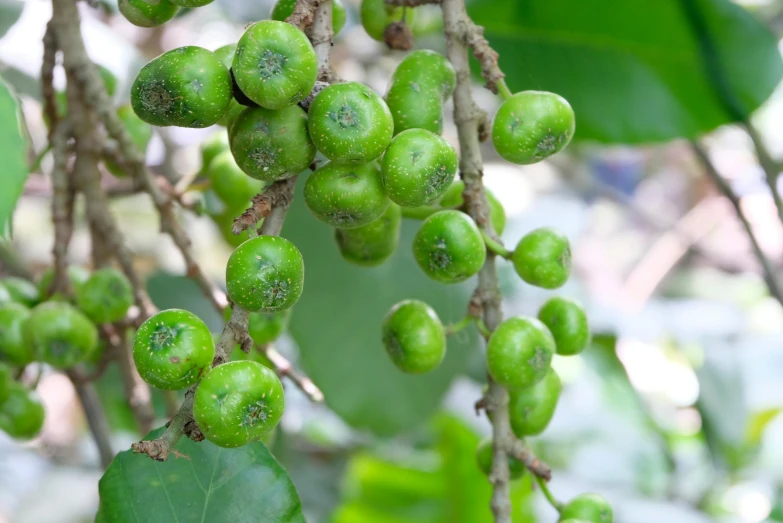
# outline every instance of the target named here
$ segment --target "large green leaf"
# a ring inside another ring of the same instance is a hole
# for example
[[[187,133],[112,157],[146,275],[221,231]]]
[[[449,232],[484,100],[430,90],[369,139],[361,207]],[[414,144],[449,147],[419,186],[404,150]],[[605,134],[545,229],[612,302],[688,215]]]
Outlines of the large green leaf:
[[[781,78],[783,66],[774,36],[746,10],[728,0],[482,0],[472,2],[470,12],[476,22],[485,26],[488,39],[500,55],[500,62],[512,90],[540,89],[560,93],[572,103],[576,116],[576,137],[607,142],[635,143],[663,141],[678,137],[692,137],[751,113],[769,96]]]
[[[446,358],[436,371],[423,375],[407,375],[396,369],[381,344],[381,323],[389,308],[400,299],[415,298],[431,303],[444,322],[459,319],[465,315],[471,284],[448,286],[435,283],[424,276],[414,262],[410,245],[418,223],[405,223],[399,250],[388,262],[378,268],[361,268],[344,261],[340,256],[333,238],[333,230],[313,217],[302,202],[300,181],[297,195],[282,234],[293,241],[302,252],[305,263],[305,282],[303,294],[293,311],[290,329],[300,348],[303,368],[325,393],[327,404],[351,425],[387,435],[415,427],[425,422],[438,407],[454,376],[466,368],[470,351],[476,346],[476,338],[467,334],[449,338]]]
[[[28,173],[27,157],[29,142],[24,126],[18,99],[7,84],[0,77],[0,155],[3,159],[3,172],[0,178],[0,237],[5,236],[10,230],[11,218],[18,199],[22,192]]]
[[[99,483],[100,502],[96,523],[248,522],[261,523],[304,523],[298,495],[287,474],[262,443],[253,443],[237,449],[222,449],[208,442],[195,443],[183,437],[168,461],[160,463],[128,450],[117,455]],[[158,429],[147,437],[154,437],[160,434],[163,429]]]

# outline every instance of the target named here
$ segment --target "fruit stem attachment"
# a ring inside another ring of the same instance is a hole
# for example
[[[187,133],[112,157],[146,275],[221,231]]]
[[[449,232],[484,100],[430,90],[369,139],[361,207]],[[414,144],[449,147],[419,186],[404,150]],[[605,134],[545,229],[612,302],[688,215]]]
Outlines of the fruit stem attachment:
[[[481,229],[481,233],[488,250],[501,257],[506,259],[510,259],[513,253],[507,249],[499,242],[490,237],[490,235],[483,229]]]
[[[534,475],[535,478],[541,490],[545,497],[552,507],[556,509],[560,514],[563,509],[563,504],[554,497],[549,488],[547,481],[541,477]]]
[[[482,318],[475,318],[477,328],[482,335],[485,339],[489,339],[492,333],[490,329],[487,326]]]
[[[497,86],[498,94],[503,100],[507,100],[513,96],[513,94],[507,85],[505,79],[501,78],[501,79],[497,81]]]
[[[477,319],[471,316],[467,316],[458,322],[447,326],[446,329],[446,335],[452,335],[458,333],[471,324]]]

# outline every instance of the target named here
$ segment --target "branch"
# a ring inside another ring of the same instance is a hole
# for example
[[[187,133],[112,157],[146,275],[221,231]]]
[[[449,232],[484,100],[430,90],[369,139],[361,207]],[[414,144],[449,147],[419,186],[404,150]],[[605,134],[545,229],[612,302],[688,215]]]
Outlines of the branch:
[[[291,363],[271,345],[267,345],[260,349],[272,363],[278,376],[287,378],[291,381],[314,402],[322,402],[324,399],[324,393],[314,384],[310,378],[296,371]]]
[[[67,296],[71,295],[70,281],[67,275],[67,252],[73,231],[74,192],[69,183],[67,169],[67,155],[66,150],[70,127],[67,123],[58,123],[51,138],[54,163],[51,174],[53,191],[52,204],[52,217],[54,224],[55,239],[53,248],[54,268],[54,276],[49,293],[61,293]]]
[[[774,160],[764,144],[763,139],[750,121],[746,120],[742,122],[754,146],[759,163],[765,174],[766,181],[773,198],[781,224],[783,224],[783,203],[778,188],[778,181],[781,170],[780,163]]]
[[[333,36],[332,19],[332,0],[321,0],[318,4],[315,10],[313,21],[307,32],[315,51],[317,57],[318,63],[319,80],[327,81],[331,81],[333,76],[329,63],[329,54],[331,49]]]
[[[236,235],[250,228],[255,228],[257,224],[269,216],[275,208],[290,205],[290,201],[293,197],[293,187],[296,182],[296,177],[275,182],[268,187],[261,193],[252,198],[252,205],[241,215],[234,220],[232,232]]]
[[[66,372],[73,383],[81,404],[89,427],[94,440],[98,449],[102,468],[106,470],[113,459],[114,455],[111,444],[110,435],[110,429],[97,393],[91,383],[80,383],[72,376],[71,372]]]
[[[315,15],[315,11],[319,4],[319,0],[297,0],[292,14],[286,19],[286,22],[297,27],[303,31],[312,24]]]
[[[483,77],[486,81],[485,87],[492,92],[497,94],[500,89],[507,92],[504,80],[505,75],[499,67],[498,61],[499,55],[490,45],[484,35],[484,28],[474,23],[466,13],[451,29],[453,37],[459,39],[472,50],[475,57],[480,63]],[[449,1],[443,1],[444,18]]]

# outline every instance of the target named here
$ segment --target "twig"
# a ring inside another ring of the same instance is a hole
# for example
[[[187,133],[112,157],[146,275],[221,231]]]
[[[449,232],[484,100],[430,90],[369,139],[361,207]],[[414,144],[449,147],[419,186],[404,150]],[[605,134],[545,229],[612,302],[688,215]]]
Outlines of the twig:
[[[52,205],[52,215],[55,231],[55,239],[53,248],[54,268],[54,276],[49,293],[62,293],[68,297],[72,291],[67,273],[67,252],[73,230],[73,217],[74,195],[68,180],[66,148],[70,127],[66,122],[58,124],[51,138],[53,150],[54,163],[51,174],[53,190]]]
[[[314,384],[310,378],[296,371],[292,364],[271,345],[268,345],[260,349],[274,365],[276,373],[280,376],[288,378],[291,381],[314,402],[322,402],[324,399],[324,393]]]
[[[530,449],[525,446],[524,442],[514,437],[509,439],[508,454],[522,462],[533,475],[547,481],[551,480],[551,470],[548,465],[540,461]]]
[[[110,435],[110,429],[97,393],[91,383],[80,383],[75,380],[69,372],[68,375],[74,384],[77,394],[79,398],[89,427],[94,440],[98,449],[102,468],[106,470],[113,459],[114,455],[111,444]]]
[[[286,19],[286,22],[297,27],[302,30],[304,30],[312,24],[319,1],[317,0],[297,0],[292,14]]]
[[[783,225],[783,202],[778,187],[778,181],[781,170],[781,164],[773,159],[765,145],[761,136],[749,120],[745,119],[743,125],[753,144],[758,161],[764,172],[766,181],[771,193],[782,225]]]
[[[56,64],[57,41],[51,21],[47,26],[43,39],[44,51],[41,72],[42,95],[44,108],[44,113],[49,122],[49,133],[50,139],[59,122],[59,117],[56,99],[56,93],[53,82],[54,78],[54,68]]]
[[[292,187],[296,181],[295,177],[284,180],[278,181],[269,186],[261,193],[253,197],[251,206],[241,215],[234,220],[232,232],[236,235],[248,229],[257,227],[257,224],[270,215],[274,209],[283,205],[287,206],[291,202],[285,203],[285,200],[292,198]]]
[[[279,190],[275,206],[266,217],[258,232],[262,235],[271,235],[273,236],[280,235],[288,210],[293,199],[295,185],[298,177],[295,176],[284,181]]]
[[[332,0],[321,0],[316,7],[312,24],[307,31],[308,36],[312,43],[317,56],[318,64],[319,80],[326,81],[331,81],[331,69],[329,65],[329,56],[332,44],[333,35],[332,22]]]
[[[123,332],[121,341],[115,348],[126,397],[135,418],[141,434],[145,435],[152,430],[155,419],[155,415],[152,403],[151,391],[149,385],[142,380],[135,366],[132,355],[132,348],[127,339],[127,335]]]

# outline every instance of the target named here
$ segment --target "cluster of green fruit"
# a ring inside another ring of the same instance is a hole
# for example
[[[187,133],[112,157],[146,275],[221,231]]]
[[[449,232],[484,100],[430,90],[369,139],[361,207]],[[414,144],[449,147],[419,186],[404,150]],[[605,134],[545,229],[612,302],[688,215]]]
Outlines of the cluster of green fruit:
[[[91,273],[72,265],[67,274],[74,293],[73,304],[60,295],[49,295],[54,273],[51,269],[44,274],[37,286],[24,279],[10,277],[0,280],[0,428],[15,438],[26,439],[34,437],[41,429],[44,417],[43,408],[25,387],[11,377],[33,361],[43,363],[58,369],[69,369],[78,364],[97,362],[101,354],[97,325],[119,321],[125,318],[133,302],[131,284],[123,274],[111,268],[102,268]]]

